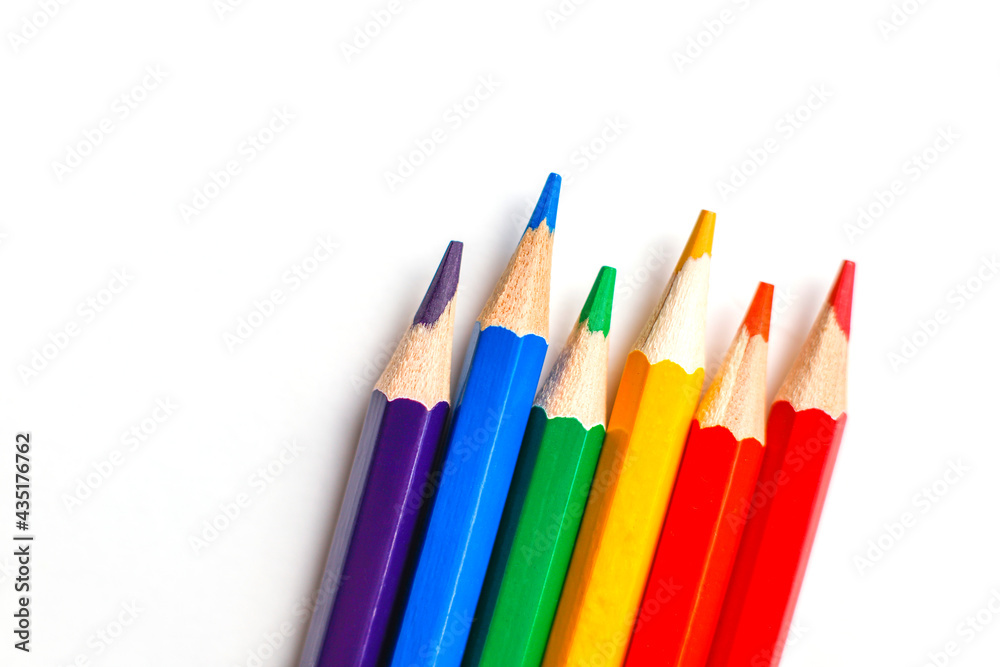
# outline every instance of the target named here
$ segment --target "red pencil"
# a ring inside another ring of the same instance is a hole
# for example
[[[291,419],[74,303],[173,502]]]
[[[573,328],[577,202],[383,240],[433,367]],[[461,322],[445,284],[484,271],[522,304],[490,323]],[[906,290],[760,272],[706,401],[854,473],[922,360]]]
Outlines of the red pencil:
[[[761,283],[721,367],[704,396],[693,421],[678,476],[626,660],[625,667],[703,667],[709,651],[744,523],[732,520],[751,497],[764,451],[764,437],[767,349],[773,285]],[[674,591],[666,600],[664,590]]]
[[[754,498],[746,512],[747,522],[707,665],[711,667],[777,667],[790,626],[846,420],[846,376],[854,271],[854,262],[845,261],[835,284],[772,407],[767,426],[767,446]]]

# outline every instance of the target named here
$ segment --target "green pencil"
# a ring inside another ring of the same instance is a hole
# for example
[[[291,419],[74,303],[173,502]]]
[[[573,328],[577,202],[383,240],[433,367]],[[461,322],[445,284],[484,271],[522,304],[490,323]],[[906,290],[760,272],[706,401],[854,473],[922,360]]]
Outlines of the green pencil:
[[[608,337],[616,269],[601,267],[579,319],[532,408],[464,656],[463,667],[537,667],[541,664],[605,435]]]

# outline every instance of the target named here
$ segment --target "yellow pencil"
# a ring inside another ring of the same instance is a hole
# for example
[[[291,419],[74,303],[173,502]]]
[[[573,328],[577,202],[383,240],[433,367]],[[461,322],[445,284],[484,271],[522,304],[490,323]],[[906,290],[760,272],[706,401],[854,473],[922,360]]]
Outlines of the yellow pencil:
[[[624,659],[689,429],[704,379],[706,305],[715,213],[702,211],[659,303],[628,356],[608,426],[607,435],[545,655],[543,667],[620,667]],[[672,591],[669,582],[651,582],[651,591],[662,585],[661,603],[666,603]]]

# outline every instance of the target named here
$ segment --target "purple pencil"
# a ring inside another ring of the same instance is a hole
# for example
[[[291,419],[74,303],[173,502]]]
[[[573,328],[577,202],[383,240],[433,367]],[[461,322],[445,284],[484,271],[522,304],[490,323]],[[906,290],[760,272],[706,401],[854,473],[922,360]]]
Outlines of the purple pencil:
[[[451,241],[411,325],[377,382],[369,405],[323,577],[323,584],[298,667],[375,667],[384,645],[406,565],[412,554],[416,528],[426,502],[427,486],[449,408],[454,303],[461,261],[462,243]]]

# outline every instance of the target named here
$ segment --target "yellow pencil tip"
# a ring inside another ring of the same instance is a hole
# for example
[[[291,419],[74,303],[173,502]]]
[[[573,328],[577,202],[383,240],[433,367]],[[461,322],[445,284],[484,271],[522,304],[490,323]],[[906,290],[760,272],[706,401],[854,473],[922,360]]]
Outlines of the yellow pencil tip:
[[[716,217],[714,212],[702,210],[692,231],[684,250],[681,254],[675,271],[680,271],[688,258],[696,259],[706,254],[711,255]]]

